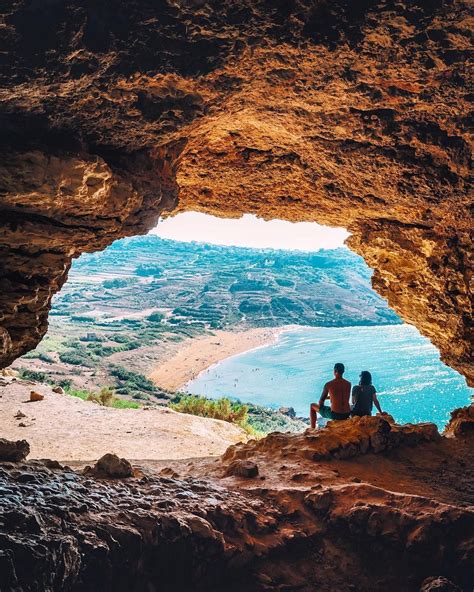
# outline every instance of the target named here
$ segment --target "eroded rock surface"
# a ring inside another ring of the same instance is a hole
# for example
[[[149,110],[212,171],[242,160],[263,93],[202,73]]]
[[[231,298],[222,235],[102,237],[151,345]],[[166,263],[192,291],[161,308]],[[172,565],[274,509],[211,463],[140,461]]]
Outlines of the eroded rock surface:
[[[11,461],[16,462],[25,460],[30,452],[30,446],[26,440],[21,440],[13,441],[2,438],[0,438],[0,461]]]
[[[298,456],[313,460],[347,459],[352,457],[369,453],[378,453],[402,446],[414,446],[423,442],[436,442],[441,438],[436,425],[432,423],[407,424],[401,425],[395,424],[393,418],[387,414],[379,415],[371,417],[354,417],[346,421],[330,421],[324,429],[309,429],[300,434],[287,434],[276,432],[261,440],[237,444],[229,447],[222,458],[225,464],[230,462],[229,468],[236,462],[250,462],[250,458],[258,458],[260,454],[268,453],[284,458],[290,456]]]
[[[474,436],[474,402],[470,405],[462,408],[456,409],[451,413],[451,418],[443,432],[448,436],[452,436],[460,438]]]
[[[404,318],[415,325],[440,348],[443,359],[473,381],[470,283],[472,271],[468,181],[470,155],[467,52],[470,46],[470,4],[462,0],[397,2],[374,0],[359,2],[335,1],[281,2],[228,0],[224,2],[159,2],[116,0],[99,7],[83,0],[71,0],[43,5],[22,0],[3,4],[1,77],[0,250],[2,265],[0,282],[1,362],[4,366],[34,346],[46,331],[50,299],[65,281],[72,256],[104,247],[118,237],[145,232],[163,210],[194,209],[231,217],[249,211],[271,219],[308,220],[349,227],[353,235],[349,244],[375,268],[374,286]]]
[[[317,460],[283,447],[281,455],[270,446],[259,451],[261,473],[250,479],[242,474],[225,472],[227,460],[203,459],[192,466],[188,461],[176,461],[173,468],[143,466],[127,481],[96,479],[48,460],[0,464],[0,589],[22,592],[40,589],[96,592],[111,589],[119,591],[180,590],[242,592],[288,590],[333,592],[371,591],[470,590],[473,582],[474,539],[473,472],[466,463],[470,451],[464,442],[452,448],[453,439],[439,438],[386,450],[378,454],[368,453],[335,464],[333,459]],[[321,431],[322,439],[335,440],[330,429]],[[459,483],[459,491],[453,496],[453,481]],[[292,434],[279,439],[294,442]],[[302,472],[294,479],[295,466]],[[310,434],[303,436],[311,444]]]

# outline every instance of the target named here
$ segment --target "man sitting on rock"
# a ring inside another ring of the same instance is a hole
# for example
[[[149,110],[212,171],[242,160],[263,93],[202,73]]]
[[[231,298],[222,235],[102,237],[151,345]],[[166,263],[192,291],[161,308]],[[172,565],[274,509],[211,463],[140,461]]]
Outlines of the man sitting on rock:
[[[351,388],[351,383],[343,378],[345,368],[343,363],[336,363],[334,367],[334,379],[325,384],[318,404],[312,403],[310,407],[311,429],[316,427],[317,412],[326,419],[337,420],[344,420],[349,418],[351,411],[349,403]],[[326,406],[324,403],[328,396],[330,397],[331,407]]]

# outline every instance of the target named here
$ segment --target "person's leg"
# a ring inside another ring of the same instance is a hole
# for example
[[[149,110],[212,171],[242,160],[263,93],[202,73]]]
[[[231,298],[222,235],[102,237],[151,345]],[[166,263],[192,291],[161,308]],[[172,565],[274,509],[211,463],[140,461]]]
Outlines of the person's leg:
[[[313,429],[316,427],[317,413],[319,410],[319,405],[314,403],[313,402],[310,406],[310,414],[311,428]]]
[[[333,419],[333,415],[330,407],[326,405],[321,405],[323,406],[319,406],[318,412],[323,418],[331,420]]]

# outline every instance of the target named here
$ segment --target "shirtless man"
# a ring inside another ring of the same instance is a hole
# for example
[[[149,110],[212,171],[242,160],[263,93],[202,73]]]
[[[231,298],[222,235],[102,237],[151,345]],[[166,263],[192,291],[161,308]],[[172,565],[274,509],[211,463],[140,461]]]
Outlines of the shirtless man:
[[[349,418],[351,411],[349,402],[351,389],[351,383],[343,378],[345,368],[342,363],[336,363],[334,367],[334,379],[325,384],[318,404],[313,403],[310,407],[311,428],[315,429],[316,425],[317,413],[319,413],[322,417],[333,420],[343,420]],[[324,404],[329,395],[331,404],[330,408]]]

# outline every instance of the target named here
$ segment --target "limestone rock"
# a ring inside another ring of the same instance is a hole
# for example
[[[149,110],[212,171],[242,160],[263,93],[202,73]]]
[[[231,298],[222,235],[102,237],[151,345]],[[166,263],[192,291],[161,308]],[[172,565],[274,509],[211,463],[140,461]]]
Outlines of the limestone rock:
[[[424,580],[420,589],[420,592],[461,592],[461,589],[446,578],[441,576],[439,577],[431,577]]]
[[[226,473],[228,476],[231,475],[249,478],[255,478],[259,473],[257,464],[251,461],[241,460],[234,460],[228,467]]]
[[[64,389],[60,386],[54,386],[52,389],[53,392],[59,394],[64,394]]]
[[[119,458],[116,454],[111,453],[107,453],[99,459],[93,467],[86,467],[84,471],[86,475],[91,475],[107,478],[126,478],[133,475],[133,469],[131,463],[127,460],[123,458]]]
[[[0,359],[3,366],[34,347],[46,331],[51,297],[64,284],[73,256],[103,248],[120,237],[147,232],[163,211],[194,210],[233,217],[250,212],[264,217],[345,225],[352,233],[348,244],[374,268],[373,285],[405,320],[415,325],[440,348],[442,359],[474,381],[472,354],[472,300],[468,281],[473,268],[469,186],[470,158],[468,68],[471,7],[465,0],[397,2],[269,2],[225,0],[215,11],[207,2],[151,2],[124,0],[104,4],[100,11],[82,0],[41,5],[20,0],[6,10],[2,20],[2,39],[0,173],[0,255],[2,262],[0,282]],[[116,24],[121,13],[126,14],[123,27]]]
[[[293,407],[280,407],[278,411],[282,414],[294,419],[296,417],[296,413]]]
[[[44,400],[44,395],[35,391],[31,391],[30,394],[30,401],[32,402],[36,402]]]
[[[25,440],[11,441],[1,438],[0,439],[0,461],[11,461],[16,462],[20,461],[25,460],[30,452],[30,448],[29,443]]]
[[[451,418],[444,431],[444,435],[455,437],[466,437],[474,435],[474,402],[471,405],[451,411]]]
[[[429,423],[400,425],[387,421],[387,416],[380,415],[369,417],[356,417],[343,421],[330,421],[325,428],[315,430],[309,429],[302,434],[280,433],[276,432],[259,441],[253,440],[245,444],[240,443],[229,447],[222,457],[223,464],[229,466],[237,460],[248,460],[262,452],[274,454],[276,456],[300,456],[307,459],[316,460],[345,459],[369,453],[379,453],[403,446],[414,446],[423,442],[433,442],[440,439],[440,435],[435,424]]]

